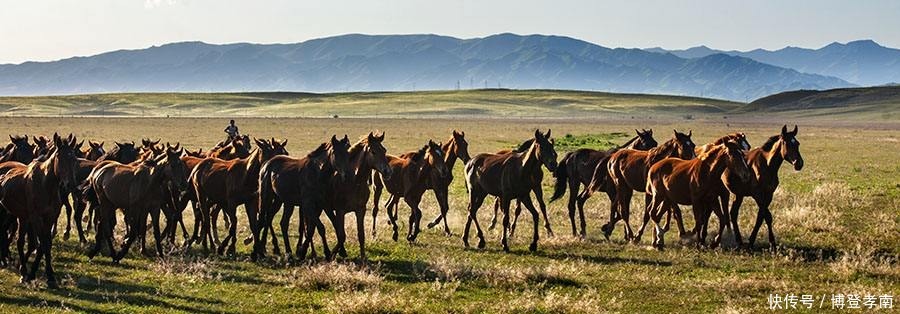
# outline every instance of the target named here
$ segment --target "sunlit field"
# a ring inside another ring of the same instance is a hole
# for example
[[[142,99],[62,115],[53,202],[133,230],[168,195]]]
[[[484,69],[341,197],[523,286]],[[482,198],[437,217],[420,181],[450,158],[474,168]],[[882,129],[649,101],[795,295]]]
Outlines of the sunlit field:
[[[787,123],[797,123],[805,167],[798,173],[785,164],[780,171],[781,184],[772,205],[778,251],[769,251],[764,227],[753,251],[710,250],[677,243],[677,232],[669,232],[665,252],[650,248],[647,234],[641,244],[625,243],[620,222],[610,240],[605,240],[599,227],[608,220],[608,199],[598,193],[585,204],[589,236],[584,240],[572,237],[565,205],[568,197],[548,205],[555,236],[548,236],[542,226],[538,252],[529,252],[531,217],[523,213],[509,253],[500,250],[500,228],[488,232],[486,249],[464,249],[461,239],[468,203],[461,162],[454,167],[448,218],[454,235],[447,238],[439,228],[424,230],[415,244],[392,241],[384,209],[379,214],[375,239],[367,230],[368,261],[358,260],[354,215],[347,215],[349,259],[291,263],[269,252],[267,260],[250,262],[250,247],[239,243],[237,256],[222,257],[195,247],[186,252],[175,249],[168,257],[142,256],[135,247],[119,265],[102,255],[89,262],[75,236],[64,242],[59,234],[55,240],[54,261],[61,289],[49,290],[40,274],[32,284],[22,285],[14,265],[0,271],[0,313],[63,311],[106,312],[340,312],[355,313],[406,312],[713,312],[736,313],[766,311],[769,294],[812,294],[819,298],[833,294],[894,294],[900,292],[900,127],[891,121],[842,123],[814,119],[786,120],[749,115],[732,119],[634,118],[625,115],[614,120],[541,118],[441,119],[401,118],[237,119],[242,132],[265,138],[287,138],[290,155],[303,156],[333,134],[356,139],[374,130],[385,131],[388,154],[398,154],[421,147],[430,139],[446,141],[454,128],[465,132],[471,155],[514,147],[531,136],[535,129],[551,129],[561,154],[578,147],[607,148],[630,139],[636,128],[652,128],[659,143],[672,136],[672,130],[693,131],[695,143],[707,143],[729,132],[744,131],[755,147]],[[0,134],[45,134],[73,132],[80,138],[112,143],[150,138],[206,150],[222,139],[226,120],[205,118],[30,118],[0,117]],[[746,238],[756,217],[756,204],[748,197],[741,208],[740,223]],[[438,206],[430,191],[423,199],[423,226],[438,214]],[[632,226],[639,227],[644,195],[636,195],[632,202]],[[485,230],[493,213],[490,198],[478,213]],[[238,210],[240,240],[249,234],[243,210]],[[401,204],[399,224],[405,233],[409,208]],[[544,180],[545,198],[552,194],[552,177],[547,173]],[[330,243],[334,243],[333,229],[323,215]],[[695,223],[684,206],[688,229]],[[193,217],[187,209],[187,226],[192,226]],[[220,236],[226,234],[224,223],[219,223]],[[366,228],[371,229],[371,214],[367,214]],[[296,237],[296,225],[289,234]]]

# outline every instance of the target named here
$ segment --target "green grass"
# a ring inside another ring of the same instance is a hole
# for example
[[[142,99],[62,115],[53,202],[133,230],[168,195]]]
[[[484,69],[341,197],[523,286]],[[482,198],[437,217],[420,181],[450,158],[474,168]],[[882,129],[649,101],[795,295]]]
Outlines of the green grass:
[[[900,291],[900,193],[900,131],[895,127],[803,121],[798,136],[806,166],[798,173],[785,166],[780,171],[781,185],[772,205],[779,250],[775,253],[758,250],[766,245],[765,227],[754,252],[700,249],[679,245],[674,231],[667,234],[668,249],[661,252],[647,248],[648,234],[641,245],[623,243],[621,224],[607,242],[598,229],[608,218],[608,200],[597,194],[587,202],[588,240],[572,238],[564,199],[548,206],[555,237],[549,237],[540,226],[540,248],[535,254],[527,251],[532,225],[527,211],[520,219],[510,254],[500,251],[499,230],[487,231],[486,250],[464,249],[460,239],[466,216],[467,197],[460,163],[453,170],[455,179],[451,188],[449,220],[454,237],[446,237],[438,230],[424,230],[416,244],[391,241],[383,207],[377,222],[378,237],[367,236],[369,262],[364,265],[353,259],[329,263],[292,265],[272,256],[259,263],[249,262],[249,247],[239,244],[237,257],[218,257],[195,249],[163,259],[142,256],[135,250],[119,265],[111,264],[106,256],[87,261],[83,246],[72,240],[55,239],[55,267],[61,279],[61,290],[47,290],[40,276],[34,284],[20,285],[14,268],[0,269],[0,313],[88,312],[344,312],[367,313],[404,312],[627,312],[764,312],[769,294],[893,293]],[[734,130],[746,132],[752,145],[759,145],[781,127],[780,117],[768,121],[729,119],[728,125],[718,121],[686,121],[678,117],[668,119],[637,119],[629,121],[541,119],[238,119],[241,130],[256,136],[290,138],[288,149],[293,156],[303,155],[332,134],[349,134],[352,139],[376,129],[386,131],[385,145],[392,155],[420,147],[429,139],[447,140],[451,129],[465,130],[472,155],[507,148],[528,138],[537,129],[551,128],[560,151],[582,147],[603,148],[626,141],[635,129],[654,127],[656,140],[662,143],[673,129],[692,129],[696,143],[705,143]],[[107,118],[42,118],[0,118],[0,134],[44,134],[74,130],[79,137],[110,141],[150,137],[179,142],[190,148],[213,146],[222,137],[223,119]],[[746,198],[739,221],[746,236],[755,218],[756,204]],[[437,214],[437,206],[432,193],[426,193],[422,205],[425,223]],[[348,215],[349,256],[357,256],[354,219]],[[637,227],[643,199],[637,195],[632,202],[632,226]],[[481,226],[486,229],[491,217],[491,199],[479,211]],[[401,239],[409,208],[400,205]],[[244,214],[240,214],[239,239],[247,235]],[[545,174],[544,196],[551,192],[552,176]],[[694,224],[688,207],[684,207],[688,228]],[[330,244],[335,240],[331,226],[326,222]],[[366,218],[366,228],[372,228],[371,218]]]

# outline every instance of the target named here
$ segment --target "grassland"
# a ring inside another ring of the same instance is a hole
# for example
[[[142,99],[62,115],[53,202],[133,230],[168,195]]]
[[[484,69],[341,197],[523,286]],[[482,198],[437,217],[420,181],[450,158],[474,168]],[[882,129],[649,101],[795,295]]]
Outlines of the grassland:
[[[110,264],[108,257],[87,261],[83,246],[72,240],[57,240],[56,269],[62,280],[60,290],[46,290],[42,282],[22,286],[13,268],[0,270],[0,313],[38,313],[63,311],[94,312],[324,312],[370,313],[393,312],[624,312],[712,312],[737,313],[765,311],[769,293],[826,295],[841,293],[897,295],[900,288],[900,130],[893,125],[804,121],[800,126],[801,151],[807,164],[801,173],[783,167],[780,186],[772,206],[780,249],[775,253],[762,251],[740,252],[682,247],[670,238],[671,248],[660,253],[643,245],[624,244],[620,227],[608,242],[599,233],[599,227],[608,217],[606,197],[594,197],[587,203],[588,239],[571,238],[563,201],[548,205],[556,237],[549,237],[542,231],[539,252],[527,252],[530,218],[523,214],[510,254],[500,251],[498,230],[488,232],[488,247],[484,250],[465,250],[459,238],[465,217],[466,193],[461,180],[455,180],[451,188],[449,222],[455,236],[447,238],[437,230],[425,230],[416,244],[391,242],[383,215],[378,219],[378,237],[368,240],[369,263],[343,259],[335,263],[288,265],[277,257],[258,263],[249,262],[248,247],[239,245],[237,257],[214,257],[198,250],[176,253],[167,258],[143,257],[134,251],[121,265]],[[635,128],[653,128],[660,142],[674,129],[693,129],[695,142],[704,143],[733,130],[747,131],[751,144],[757,145],[780,128],[783,118],[714,121],[688,121],[680,118],[647,120],[533,119],[298,119],[238,119],[242,131],[256,136],[288,138],[291,155],[302,155],[333,133],[360,136],[374,129],[384,130],[389,154],[415,149],[431,138],[445,141],[452,129],[465,130],[472,154],[507,148],[527,138],[535,128],[552,129],[562,151],[624,142]],[[224,120],[201,118],[7,118],[0,118],[0,133],[37,134],[74,131],[79,137],[110,141],[151,137],[181,142],[188,147],[210,147],[221,138]],[[741,224],[748,234],[757,208],[749,199],[742,208]],[[429,193],[422,202],[426,220],[437,214],[436,201]],[[490,220],[490,210],[486,204],[478,214],[483,224]],[[352,257],[358,253],[353,236],[347,246]],[[348,218],[348,234],[355,234],[353,218]],[[543,186],[548,196],[551,183],[549,174]],[[643,202],[636,196],[631,208],[638,208]],[[401,205],[401,218],[409,214],[409,209]],[[453,173],[459,179],[462,171],[458,164]],[[238,232],[248,234],[243,222]],[[767,245],[763,236],[758,246]]]

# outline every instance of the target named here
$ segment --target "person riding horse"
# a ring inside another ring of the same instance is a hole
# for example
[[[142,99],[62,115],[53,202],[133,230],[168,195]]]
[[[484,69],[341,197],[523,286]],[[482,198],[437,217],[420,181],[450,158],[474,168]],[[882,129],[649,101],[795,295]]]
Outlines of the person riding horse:
[[[232,119],[229,124],[224,130],[228,135],[228,140],[232,140],[238,137],[240,133],[239,132],[238,128],[235,124],[235,121]]]

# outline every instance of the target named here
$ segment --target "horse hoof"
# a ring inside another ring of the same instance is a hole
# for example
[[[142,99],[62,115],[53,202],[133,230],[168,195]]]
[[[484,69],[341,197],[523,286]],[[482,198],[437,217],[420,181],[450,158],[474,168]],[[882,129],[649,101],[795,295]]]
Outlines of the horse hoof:
[[[470,248],[470,246],[467,240],[463,240],[464,248],[468,248],[466,249]]]
[[[31,281],[30,280],[27,276],[21,276],[19,281],[21,285],[22,284],[26,284]]]
[[[392,236],[392,240],[395,242],[399,241],[398,240],[398,235],[399,234],[395,233]]]
[[[428,223],[427,226],[428,229],[431,229],[437,225],[436,223]]]
[[[243,242],[245,244],[243,245],[248,245],[252,243],[253,243],[253,239],[251,238],[245,238]]]
[[[529,251],[534,252],[537,250],[537,243],[531,243],[529,247]]]
[[[503,247],[503,251],[508,253],[509,251],[510,253],[510,250],[508,246],[509,245],[504,245]]]
[[[486,244],[484,240],[480,240],[477,246],[478,249],[484,249],[486,246]]]
[[[65,234],[64,232],[63,239],[64,241],[68,241],[70,237],[70,235],[67,231]]]
[[[58,282],[57,284],[56,280],[48,280],[47,285],[48,289],[59,289]]]

